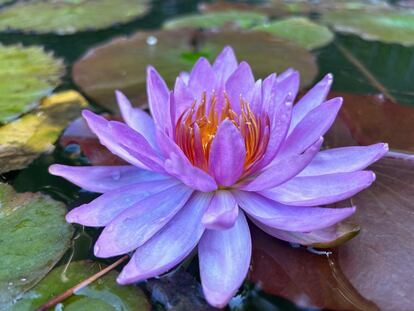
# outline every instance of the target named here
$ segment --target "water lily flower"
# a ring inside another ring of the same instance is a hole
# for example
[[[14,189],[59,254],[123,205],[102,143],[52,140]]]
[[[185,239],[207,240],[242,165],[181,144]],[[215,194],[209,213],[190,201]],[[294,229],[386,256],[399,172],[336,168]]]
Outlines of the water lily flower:
[[[133,107],[123,94],[115,92],[124,122],[110,121],[89,111],[84,111],[83,116],[90,128],[110,151],[130,164],[123,166],[94,166],[74,167],[55,164],[50,167],[51,173],[62,177],[87,190],[103,194],[96,199],[72,210],[67,214],[66,220],[88,226],[104,228],[94,247],[95,256],[105,258],[133,252],[128,264],[124,267],[117,280],[121,284],[133,283],[161,275],[176,266],[197,248],[202,286],[206,298],[212,306],[224,307],[237,291],[248,273],[251,257],[252,245],[247,218],[267,233],[283,240],[308,245],[318,242],[326,242],[335,238],[334,225],[355,213],[355,207],[329,208],[324,206],[350,197],[371,185],[375,178],[374,172],[362,170],[384,155],[388,149],[386,144],[340,148],[320,151],[324,136],[334,121],[342,103],[342,98],[326,99],[333,78],[329,73],[293,106],[299,85],[299,72],[289,69],[280,75],[272,74],[264,79],[255,81],[251,68],[246,62],[238,63],[232,49],[226,46],[212,65],[204,58],[199,58],[190,73],[179,74],[172,92],[153,67],[147,67],[147,95],[152,118],[144,111]]]

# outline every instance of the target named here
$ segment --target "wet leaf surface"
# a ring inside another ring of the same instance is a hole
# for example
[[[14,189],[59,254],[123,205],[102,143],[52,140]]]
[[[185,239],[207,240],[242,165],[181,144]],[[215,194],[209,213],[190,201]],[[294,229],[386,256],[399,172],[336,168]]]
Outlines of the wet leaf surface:
[[[76,292],[74,295],[63,301],[60,307],[64,310],[80,311],[85,310],[106,310],[127,311],[131,310],[138,311],[150,310],[150,306],[144,294],[141,289],[135,286],[119,286],[116,282],[117,272],[112,271],[107,274],[88,286]],[[88,261],[78,261],[70,264],[67,267],[61,266],[53,270],[40,282],[32,289],[25,294],[11,309],[17,311],[34,310],[45,302],[98,272],[104,268],[100,263]]]
[[[57,1],[51,0],[35,0],[30,2],[20,1],[0,11],[0,31],[8,31],[12,30],[21,31],[27,33],[46,33],[71,34],[80,31],[105,28],[118,23],[126,23],[146,13],[148,8],[147,0],[119,0],[115,1],[109,0],[61,0]]]
[[[195,14],[178,17],[168,20],[163,24],[163,28],[168,29],[187,28],[185,27],[208,29],[218,29],[223,27],[228,28],[240,28],[247,29],[266,22],[267,20],[267,16],[261,13],[251,12],[240,10],[224,10],[226,11],[201,14]]]
[[[322,21],[332,26],[336,31],[355,34],[366,40],[377,40],[388,43],[396,43],[408,46],[414,46],[414,11],[404,10],[397,11],[395,10],[339,10],[337,11],[332,11],[322,15]]]
[[[146,66],[151,63],[165,79],[168,85],[172,87],[178,73],[183,70],[189,70],[195,61],[202,55],[213,61],[225,45],[231,45],[237,53],[238,59],[248,61],[252,67],[256,77],[262,78],[273,72],[280,72],[290,67],[301,70],[302,86],[308,85],[316,75],[317,71],[314,57],[304,49],[282,39],[278,39],[268,34],[260,32],[235,32],[227,31],[218,33],[212,32],[200,32],[196,30],[185,29],[179,30],[139,32],[130,37],[123,37],[115,39],[109,43],[91,50],[74,65],[72,75],[76,84],[80,86],[85,93],[101,105],[113,111],[117,110],[114,93],[114,89],[119,89],[127,95],[136,106],[146,106],[145,95]]]
[[[70,121],[80,115],[81,110],[87,107],[87,102],[80,94],[74,91],[66,91],[44,98],[41,102],[40,106],[32,112],[15,121],[0,127],[0,173],[23,168],[29,164],[42,153],[52,151],[55,147],[53,145],[62,131]]]
[[[352,203],[358,207],[357,213],[351,219],[361,225],[361,232],[356,238],[333,250],[333,254],[329,257],[316,255],[301,249],[295,249],[254,229],[254,252],[251,279],[261,285],[265,291],[288,298],[301,306],[313,306],[335,310],[411,310],[413,302],[414,283],[410,271],[414,271],[414,264],[411,259],[414,255],[414,244],[411,230],[414,219],[414,157],[400,154],[400,158],[384,158],[370,168],[377,173],[377,179],[373,186],[352,198]]]
[[[305,48],[306,49],[310,50],[322,47],[333,41],[334,35],[327,27],[313,22],[307,18],[303,17],[290,17],[280,20],[272,21],[272,22],[255,27],[254,29],[264,31],[292,41]]]
[[[64,71],[63,62],[59,59],[54,58],[52,54],[46,52],[40,47],[25,47],[17,45],[13,46],[4,46],[0,45],[0,124],[11,121],[20,115],[32,109],[37,105],[37,101],[42,97],[49,94],[60,82],[60,78]]]
[[[360,144],[361,145],[367,145],[382,142],[387,142],[390,146],[390,148],[403,151],[414,152],[414,108],[397,104],[381,96],[359,95],[344,93],[333,92],[328,97],[335,97],[340,96],[344,98],[344,102],[334,126],[330,130],[326,139],[327,144],[331,147]]]
[[[73,232],[72,226],[66,223],[64,216],[66,212],[65,206],[61,203],[53,200],[47,196],[37,193],[26,193],[18,194],[9,185],[0,183],[0,252],[1,256],[0,265],[0,308],[6,308],[11,302],[36,284],[56,263],[68,248]]]

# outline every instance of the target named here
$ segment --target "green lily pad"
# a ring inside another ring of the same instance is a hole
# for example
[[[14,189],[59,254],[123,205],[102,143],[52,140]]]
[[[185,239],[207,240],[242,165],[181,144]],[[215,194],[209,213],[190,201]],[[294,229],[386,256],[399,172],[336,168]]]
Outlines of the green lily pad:
[[[23,168],[29,164],[42,153],[53,151],[55,142],[58,138],[61,132],[67,125],[71,121],[80,115],[82,109],[87,108],[87,102],[80,94],[74,91],[67,91],[44,98],[38,108],[19,119],[0,127],[0,173]]]
[[[72,226],[66,223],[64,216],[66,212],[65,205],[39,193],[27,193],[17,194],[10,185],[0,183],[0,252],[1,256],[0,265],[0,309],[10,303],[36,284],[56,263],[68,249],[73,232]]]
[[[270,0],[269,4],[268,2],[261,6],[270,10],[278,10],[286,14],[300,14],[308,14],[314,12],[318,13],[325,12],[331,10],[342,10],[383,9],[388,9],[391,7],[387,1],[381,0],[369,1],[371,0],[357,0],[353,1],[345,0],[320,0],[316,1],[292,0],[287,1],[285,0]]]
[[[221,28],[229,25],[232,28],[240,28],[247,29],[260,24],[265,23],[268,19],[266,15],[261,13],[238,10],[225,10],[227,11],[199,14],[193,14],[175,18],[166,21],[163,25],[163,29],[173,29],[189,27],[193,28],[212,29]]]
[[[307,86],[312,82],[317,72],[317,68],[314,56],[306,50],[284,39],[278,38],[263,32],[222,31],[217,33],[208,31],[200,32],[194,29],[179,29],[145,32],[138,32],[130,37],[117,38],[108,43],[91,50],[74,65],[72,74],[75,82],[90,97],[103,106],[113,111],[117,111],[114,90],[118,89],[124,92],[136,106],[146,106],[145,94],[146,84],[146,68],[150,63],[157,69],[164,78],[169,86],[172,87],[176,77],[182,70],[189,70],[197,59],[201,56],[207,57],[211,62],[226,45],[232,46],[239,60],[247,60],[252,67],[256,78],[262,78],[273,72],[280,72],[290,67],[297,69],[301,72],[302,86]]]
[[[51,53],[47,53],[40,47],[4,46],[0,45],[0,124],[7,122],[30,110],[36,106],[39,99],[44,96],[50,94],[53,89],[60,83],[60,78],[64,71],[64,66],[62,61],[53,57]]]
[[[414,11],[379,10],[375,11],[371,10],[361,11],[342,10],[340,11],[336,11],[328,12],[322,16],[322,21],[332,26],[336,31],[355,34],[367,40],[376,40],[388,43],[397,43],[406,46],[414,46]]]
[[[292,41],[309,50],[310,50],[322,47],[330,43],[334,38],[334,34],[325,26],[317,24],[304,17],[292,17],[265,24],[255,27],[254,30],[258,30],[265,31],[278,36]]]
[[[43,33],[70,34],[81,31],[106,28],[116,23],[126,23],[146,13],[148,9],[147,0],[98,0],[35,0],[30,2],[22,1],[12,5],[0,11],[0,31],[15,30],[27,33]]]
[[[86,287],[78,291],[72,296],[62,302],[61,306],[63,310],[71,310],[75,311],[88,310],[111,310],[126,311],[130,310],[139,311],[150,310],[150,306],[144,294],[141,289],[135,286],[121,286],[116,283],[117,272],[111,271]],[[18,301],[11,309],[17,311],[34,310],[53,297],[72,287],[103,269],[100,263],[85,261],[78,261],[70,264],[65,271],[65,266],[61,266],[53,270],[35,287],[23,295],[22,299]]]

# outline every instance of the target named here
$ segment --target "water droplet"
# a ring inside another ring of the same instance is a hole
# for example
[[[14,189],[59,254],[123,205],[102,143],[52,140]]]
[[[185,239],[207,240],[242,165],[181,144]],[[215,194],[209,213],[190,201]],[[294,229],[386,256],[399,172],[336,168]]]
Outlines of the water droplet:
[[[96,244],[95,243],[94,250],[95,255],[98,255],[100,250],[99,246]]]
[[[13,286],[13,282],[10,282],[9,281],[8,286]]]
[[[118,171],[114,171],[112,174],[112,179],[115,180],[115,181],[120,179],[121,177],[121,173]]]
[[[156,45],[158,41],[158,39],[154,36],[148,36],[146,41],[148,45]]]
[[[26,282],[28,280],[25,278],[21,278],[20,281],[22,282]]]

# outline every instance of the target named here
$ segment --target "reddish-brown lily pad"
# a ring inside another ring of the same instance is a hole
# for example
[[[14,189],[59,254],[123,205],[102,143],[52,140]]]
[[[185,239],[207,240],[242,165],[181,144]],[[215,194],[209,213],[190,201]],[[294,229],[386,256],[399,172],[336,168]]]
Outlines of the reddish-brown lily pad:
[[[97,137],[89,128],[84,119],[80,117],[71,123],[61,136],[59,142],[62,147],[66,147],[72,144],[78,145],[81,151],[92,165],[124,165],[127,163],[112,153],[104,146],[100,143]],[[121,121],[121,118],[117,117],[112,117],[108,115],[103,115],[108,119]]]
[[[411,310],[414,303],[414,283],[412,278],[414,249],[412,225],[414,221],[414,156],[399,154],[400,158],[384,158],[370,168],[377,173],[377,179],[373,186],[353,198],[351,202],[359,208],[352,220],[361,225],[361,232],[356,238],[333,250],[333,254],[329,256],[319,256],[301,249],[295,249],[286,244],[253,229],[254,242],[253,265],[250,277],[252,281],[259,283],[266,292],[288,298],[300,306],[324,308],[334,310]]]
[[[366,145],[381,142],[387,142],[391,149],[414,152],[414,108],[397,104],[381,96],[363,95],[359,95],[344,93],[332,92],[328,97],[335,97],[340,96],[344,98],[344,103],[340,112],[339,117],[327,136],[326,141],[329,146],[340,146],[357,144]]]
[[[215,58],[225,45],[229,45],[233,47],[239,59],[248,61],[252,67],[256,77],[261,78],[273,72],[280,72],[292,66],[301,71],[302,87],[310,84],[316,75],[317,69],[314,56],[304,49],[290,42],[262,32],[202,32],[192,29],[181,29],[177,30],[166,30],[146,32],[138,32],[130,37],[117,38],[108,43],[91,50],[73,66],[73,79],[82,89],[89,96],[101,105],[113,111],[118,110],[115,101],[114,90],[118,89],[124,92],[136,106],[146,106],[145,93],[146,68],[149,64],[153,65],[165,79],[168,85],[172,87],[176,77],[182,70],[189,70],[194,63],[200,56],[204,56],[211,60]]]

